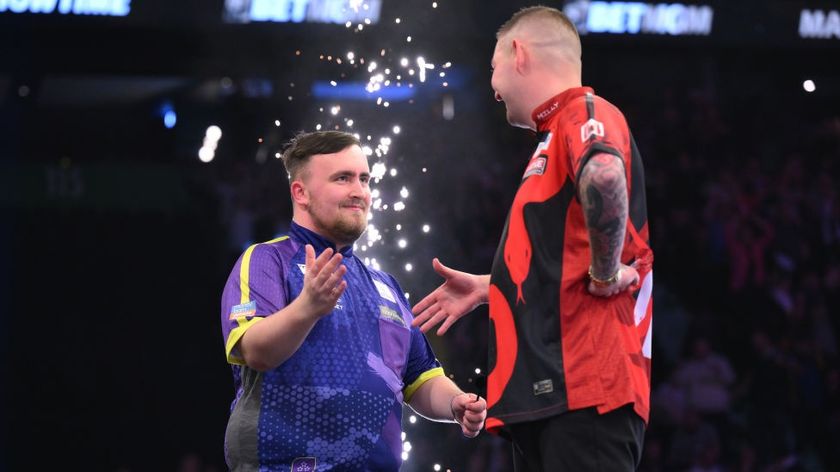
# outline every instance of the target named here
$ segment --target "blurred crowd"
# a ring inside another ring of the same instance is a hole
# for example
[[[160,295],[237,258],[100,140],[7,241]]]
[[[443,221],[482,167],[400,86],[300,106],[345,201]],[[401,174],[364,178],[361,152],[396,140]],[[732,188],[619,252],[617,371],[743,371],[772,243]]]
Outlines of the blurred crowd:
[[[840,117],[800,117],[794,120],[783,108],[742,103],[740,110],[723,110],[713,95],[697,91],[682,104],[667,100],[656,136],[648,136],[640,146],[646,149],[649,198],[656,265],[655,341],[653,411],[642,470],[740,471],[839,470],[840,458],[836,445],[840,435],[840,364],[838,360],[838,325],[836,317],[840,284],[840,197],[834,184],[840,177],[836,159],[840,152]]]

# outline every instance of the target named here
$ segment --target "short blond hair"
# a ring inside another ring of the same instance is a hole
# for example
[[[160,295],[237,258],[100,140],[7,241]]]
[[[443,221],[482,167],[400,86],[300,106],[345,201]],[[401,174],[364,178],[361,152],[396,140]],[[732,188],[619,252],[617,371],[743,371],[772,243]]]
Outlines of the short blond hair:
[[[521,9],[500,27],[496,35],[497,41],[501,41],[502,37],[512,33],[521,39],[527,38],[534,46],[545,46],[546,53],[552,54],[554,58],[562,58],[580,68],[582,56],[582,49],[579,35],[573,22],[562,12],[554,8],[543,6],[535,6]]]
[[[577,30],[573,22],[561,11],[554,8],[540,5],[540,6],[525,7],[517,12],[498,29],[496,36],[497,39],[515,28],[522,20],[543,19],[553,21],[579,39]]]

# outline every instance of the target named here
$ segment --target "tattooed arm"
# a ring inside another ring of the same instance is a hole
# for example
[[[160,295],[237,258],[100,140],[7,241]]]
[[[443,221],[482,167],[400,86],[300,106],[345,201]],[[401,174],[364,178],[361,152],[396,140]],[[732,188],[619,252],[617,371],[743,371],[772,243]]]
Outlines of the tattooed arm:
[[[620,257],[624,244],[628,213],[628,195],[623,161],[613,154],[599,153],[590,158],[581,172],[578,185],[579,194],[589,234],[591,250],[591,258],[589,291],[594,295],[603,296],[613,296],[638,282],[638,275],[634,268],[621,264]]]

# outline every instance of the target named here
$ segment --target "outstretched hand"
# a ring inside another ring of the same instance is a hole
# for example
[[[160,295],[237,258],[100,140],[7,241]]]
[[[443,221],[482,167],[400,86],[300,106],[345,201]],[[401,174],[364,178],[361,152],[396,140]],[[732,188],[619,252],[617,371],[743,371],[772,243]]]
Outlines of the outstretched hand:
[[[476,275],[451,269],[435,258],[433,262],[434,270],[445,279],[444,283],[424,298],[414,306],[412,311],[415,317],[411,326],[420,326],[421,331],[427,332],[434,326],[442,322],[442,324],[437,331],[438,336],[444,334],[452,324],[479,305],[487,301],[489,286],[489,277]]]
[[[339,253],[334,253],[333,248],[326,248],[316,259],[314,248],[310,245],[305,246],[305,257],[306,269],[303,288],[299,298],[309,305],[309,311],[319,317],[323,316],[331,312],[346,288],[347,284],[343,277],[347,269],[342,263],[343,256]]]
[[[451,403],[451,407],[454,419],[461,427],[463,435],[469,438],[474,438],[479,434],[484,425],[487,414],[487,405],[485,400],[476,394],[462,393],[452,398]]]

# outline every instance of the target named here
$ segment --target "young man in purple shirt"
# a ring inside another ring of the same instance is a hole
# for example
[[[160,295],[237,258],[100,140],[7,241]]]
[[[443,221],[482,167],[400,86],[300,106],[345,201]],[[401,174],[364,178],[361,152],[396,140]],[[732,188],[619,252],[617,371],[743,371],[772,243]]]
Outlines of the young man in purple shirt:
[[[482,428],[486,414],[486,401],[475,394],[466,394],[445,376],[422,332],[411,327],[412,313],[396,280],[391,275],[365,266],[353,253],[353,244],[366,228],[371,200],[369,166],[356,138],[346,133],[329,131],[298,135],[282,158],[289,174],[294,216],[289,235],[249,247],[234,266],[223,293],[221,319],[228,362],[232,364],[236,391],[226,432],[225,457],[233,471],[344,470],[397,471],[401,462],[401,414],[403,402],[430,420],[459,422],[464,436],[475,437]]]

